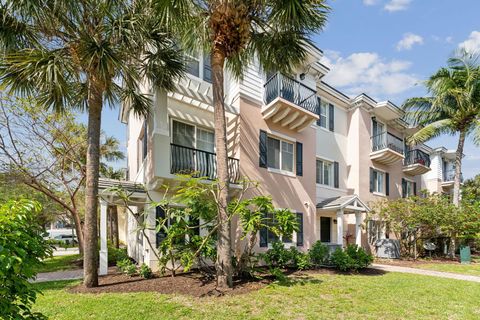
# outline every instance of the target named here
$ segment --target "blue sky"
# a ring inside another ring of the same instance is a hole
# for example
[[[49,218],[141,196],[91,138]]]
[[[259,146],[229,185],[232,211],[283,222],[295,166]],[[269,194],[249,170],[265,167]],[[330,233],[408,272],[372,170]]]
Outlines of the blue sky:
[[[458,47],[463,46],[471,50],[480,48],[480,0],[337,0],[328,2],[332,8],[328,23],[323,32],[315,36],[314,40],[325,53],[325,63],[331,67],[331,73],[324,79],[337,88],[352,96],[364,92],[379,100],[390,100],[399,105],[408,97],[425,94],[421,82],[440,67],[445,65],[448,58]],[[480,172],[480,149],[468,141],[464,152],[463,171],[466,179]],[[102,127],[105,132],[118,138],[125,144],[125,126],[118,122],[118,109],[105,109]],[[444,146],[450,149],[456,148],[456,137],[444,136],[426,143],[433,147]]]

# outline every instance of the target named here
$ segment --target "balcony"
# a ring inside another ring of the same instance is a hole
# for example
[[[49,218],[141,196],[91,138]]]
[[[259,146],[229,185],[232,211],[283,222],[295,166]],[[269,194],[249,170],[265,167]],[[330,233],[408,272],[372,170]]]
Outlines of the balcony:
[[[191,174],[195,177],[204,177],[209,180],[213,180],[217,178],[216,161],[216,154],[209,152],[175,144],[171,144],[171,174]],[[228,158],[228,164],[230,183],[238,183],[240,178],[239,169],[239,160],[234,158]]]
[[[372,148],[372,152],[370,154],[370,159],[377,162],[382,164],[389,165],[398,161],[404,159],[404,145],[403,140],[387,132],[383,132],[371,137]]]
[[[430,156],[426,153],[419,149],[415,149],[406,152],[404,161],[403,170],[404,173],[414,176],[415,175],[420,175],[425,173],[431,170],[430,167]]]
[[[261,112],[265,120],[270,119],[273,123],[277,123],[281,126],[299,132],[308,127],[318,119],[319,107],[319,101],[316,94],[316,90],[310,88],[297,81],[279,73],[277,73],[268,79],[264,86],[264,101],[265,105]]]
[[[443,175],[443,179],[442,184],[441,182],[442,187],[447,188],[453,187],[455,175],[455,170],[453,169],[451,170],[447,170]],[[460,177],[460,181],[463,182],[463,174],[461,174]]]

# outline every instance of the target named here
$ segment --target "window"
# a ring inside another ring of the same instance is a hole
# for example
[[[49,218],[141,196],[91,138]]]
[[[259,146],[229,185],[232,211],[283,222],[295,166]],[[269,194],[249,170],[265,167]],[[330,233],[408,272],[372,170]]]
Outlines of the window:
[[[416,183],[412,181],[406,179],[402,179],[402,197],[404,197],[404,198],[416,195]]]
[[[197,53],[193,53],[185,56],[186,64],[186,72],[198,78],[202,79],[207,82],[212,83],[212,76],[211,67],[210,56],[206,55],[201,55]]]
[[[269,168],[278,169],[284,171],[293,172],[294,156],[294,147],[293,143],[277,139],[272,137],[267,137],[267,165]]]
[[[384,187],[384,173],[377,170],[373,170],[373,192],[382,193],[382,194],[385,192]]]
[[[320,217],[320,241],[324,243],[330,243],[331,241],[331,222],[332,218],[330,217]]]
[[[327,161],[321,160],[317,160],[316,163],[316,183],[325,185],[330,186],[332,183],[332,167],[333,167],[332,163]]]
[[[319,125],[324,128],[327,128],[328,118],[328,114],[329,104],[325,102],[322,101],[320,104],[320,108],[318,124]]]
[[[214,151],[214,132],[188,124],[181,122],[173,120],[172,123],[172,143],[178,145],[186,147],[193,148],[213,153]]]
[[[143,128],[138,139],[137,144],[137,172],[147,156],[148,152],[148,143],[147,124],[147,120],[145,120],[143,126]]]
[[[270,244],[274,242],[282,240],[283,243],[292,243],[292,237],[283,237],[281,240],[270,228],[264,227],[260,229],[260,247],[266,247]],[[297,213],[296,216],[299,223],[299,230],[297,233],[297,246],[303,246],[303,213]],[[276,222],[274,213],[269,213],[266,215],[267,221],[267,225],[271,227],[271,226],[275,225]]]

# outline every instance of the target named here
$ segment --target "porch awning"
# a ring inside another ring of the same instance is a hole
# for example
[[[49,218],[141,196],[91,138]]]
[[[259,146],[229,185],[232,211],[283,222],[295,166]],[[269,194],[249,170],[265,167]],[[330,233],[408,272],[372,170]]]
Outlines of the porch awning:
[[[147,197],[146,190],[143,184],[137,183],[133,181],[126,181],[101,178],[99,178],[99,198],[106,200],[111,204],[117,204],[124,205],[123,201],[119,201],[117,192],[112,190],[114,188],[122,189],[128,196],[129,200],[129,204],[134,205],[138,204],[139,202],[143,203]]]
[[[349,195],[345,196],[340,196],[336,197],[328,198],[320,202],[315,207],[320,210],[337,210],[344,209],[354,211],[359,211],[363,212],[370,211],[370,208],[366,205],[359,199],[358,195]]]

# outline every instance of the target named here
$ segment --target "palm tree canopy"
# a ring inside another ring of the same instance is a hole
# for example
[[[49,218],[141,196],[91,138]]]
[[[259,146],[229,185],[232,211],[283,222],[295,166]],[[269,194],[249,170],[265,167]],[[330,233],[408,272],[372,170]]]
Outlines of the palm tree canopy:
[[[14,91],[22,93],[35,95],[40,103],[47,107],[60,111],[67,107],[86,108],[89,81],[94,82],[103,91],[105,100],[111,105],[121,100],[127,103],[137,112],[143,114],[148,113],[150,100],[148,95],[140,93],[139,83],[146,78],[153,85],[168,89],[172,88],[172,81],[183,73],[182,55],[175,46],[171,38],[152,15],[150,0],[124,1],[94,0],[77,1],[73,0],[52,1],[42,0],[27,0],[17,1],[7,0],[2,2],[0,13],[0,48],[5,55],[0,67],[1,81]]]
[[[308,50],[308,45],[312,45],[310,38],[311,34],[320,31],[326,23],[328,13],[330,9],[323,0],[290,0],[286,1],[266,0],[193,1],[189,0],[153,0],[154,6],[162,22],[169,27],[180,37],[180,41],[186,50],[211,53],[213,46],[220,47],[225,55],[227,61],[226,66],[237,78],[242,78],[243,70],[256,57],[264,71],[279,71],[288,73],[305,60]]]
[[[429,96],[411,98],[406,100],[402,107],[407,111],[407,119],[422,128],[408,139],[411,144],[418,144],[443,134],[448,134],[452,135],[459,132],[463,132],[467,135],[472,135],[474,142],[480,145],[480,67],[478,54],[471,54],[464,52],[457,52],[448,62],[448,67],[442,68],[430,77],[425,83]]]

